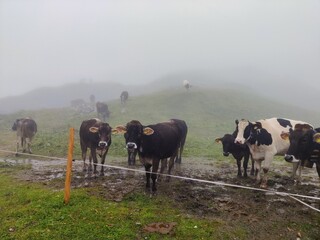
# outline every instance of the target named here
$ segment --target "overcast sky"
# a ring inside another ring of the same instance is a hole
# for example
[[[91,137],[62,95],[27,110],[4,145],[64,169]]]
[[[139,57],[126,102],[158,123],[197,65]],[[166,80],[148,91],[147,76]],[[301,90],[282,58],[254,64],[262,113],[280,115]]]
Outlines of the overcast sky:
[[[132,84],[152,81],[167,74],[188,70],[221,71],[231,72],[235,69],[251,69],[255,71],[281,77],[291,85],[308,84],[315,87],[320,80],[320,0],[164,0],[158,1],[144,0],[0,0],[0,97],[20,94],[40,86],[56,86],[85,79],[95,81],[115,81],[125,84]],[[254,84],[259,84],[258,78]],[[236,75],[234,81],[238,81]]]

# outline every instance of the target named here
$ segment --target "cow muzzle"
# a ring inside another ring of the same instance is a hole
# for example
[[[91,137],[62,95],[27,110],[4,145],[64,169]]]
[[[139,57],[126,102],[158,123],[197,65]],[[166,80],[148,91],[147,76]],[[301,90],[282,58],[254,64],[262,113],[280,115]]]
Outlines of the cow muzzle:
[[[297,159],[292,155],[286,154],[284,157],[285,161],[292,163],[296,163],[300,161]]]
[[[98,145],[100,148],[104,148],[108,146],[108,143],[105,141],[100,141],[98,144]]]
[[[126,144],[126,148],[130,150],[137,149],[137,144],[133,142],[129,142]]]
[[[227,157],[229,156],[229,152],[223,152],[223,155]]]

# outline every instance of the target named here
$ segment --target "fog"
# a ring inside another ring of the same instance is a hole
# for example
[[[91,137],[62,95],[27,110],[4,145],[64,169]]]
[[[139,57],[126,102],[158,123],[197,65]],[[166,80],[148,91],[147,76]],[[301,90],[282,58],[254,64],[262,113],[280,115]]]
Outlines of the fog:
[[[46,86],[58,86],[66,83],[86,81],[98,82],[109,81],[124,84],[140,84],[150,82],[170,74],[194,71],[210,72],[216,80],[226,80],[260,89],[267,88],[272,95],[272,88],[282,88],[288,95],[288,91],[298,92],[301,86],[319,90],[320,66],[320,0],[314,0],[179,0],[156,1],[146,0],[119,0],[115,1],[91,0],[27,0],[0,0],[0,98],[24,93],[33,89]]]

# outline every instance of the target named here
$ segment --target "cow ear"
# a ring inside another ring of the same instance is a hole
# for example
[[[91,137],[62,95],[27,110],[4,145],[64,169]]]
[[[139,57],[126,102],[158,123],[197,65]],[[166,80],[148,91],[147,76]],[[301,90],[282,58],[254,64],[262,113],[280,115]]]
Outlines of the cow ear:
[[[289,138],[289,133],[287,132],[282,132],[280,135],[282,139],[287,141]]]
[[[222,138],[216,138],[215,141],[217,143],[221,143],[222,142]]]
[[[257,129],[261,129],[262,127],[261,123],[259,122],[257,122],[253,124],[254,129],[256,130]]]
[[[127,132],[127,128],[124,126],[122,125],[118,125],[120,126],[116,126],[113,130],[112,128],[112,134],[123,134]]]
[[[235,121],[236,126],[237,125],[238,125],[239,122],[237,118]]]
[[[153,129],[149,127],[145,127],[143,130],[143,134],[146,135],[151,135],[155,132],[154,131]]]
[[[320,133],[316,133],[315,135],[314,133],[313,140],[314,142],[319,143],[320,143]]]
[[[90,127],[89,130],[91,133],[97,133],[99,129],[96,127]]]

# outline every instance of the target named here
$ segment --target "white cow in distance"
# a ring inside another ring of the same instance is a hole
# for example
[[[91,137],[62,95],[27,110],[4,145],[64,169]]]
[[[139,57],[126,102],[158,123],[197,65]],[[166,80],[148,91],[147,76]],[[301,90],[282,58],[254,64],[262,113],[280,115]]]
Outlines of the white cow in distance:
[[[191,86],[190,82],[188,80],[184,80],[183,82],[183,86],[187,89],[185,90],[189,90],[189,89]]]

